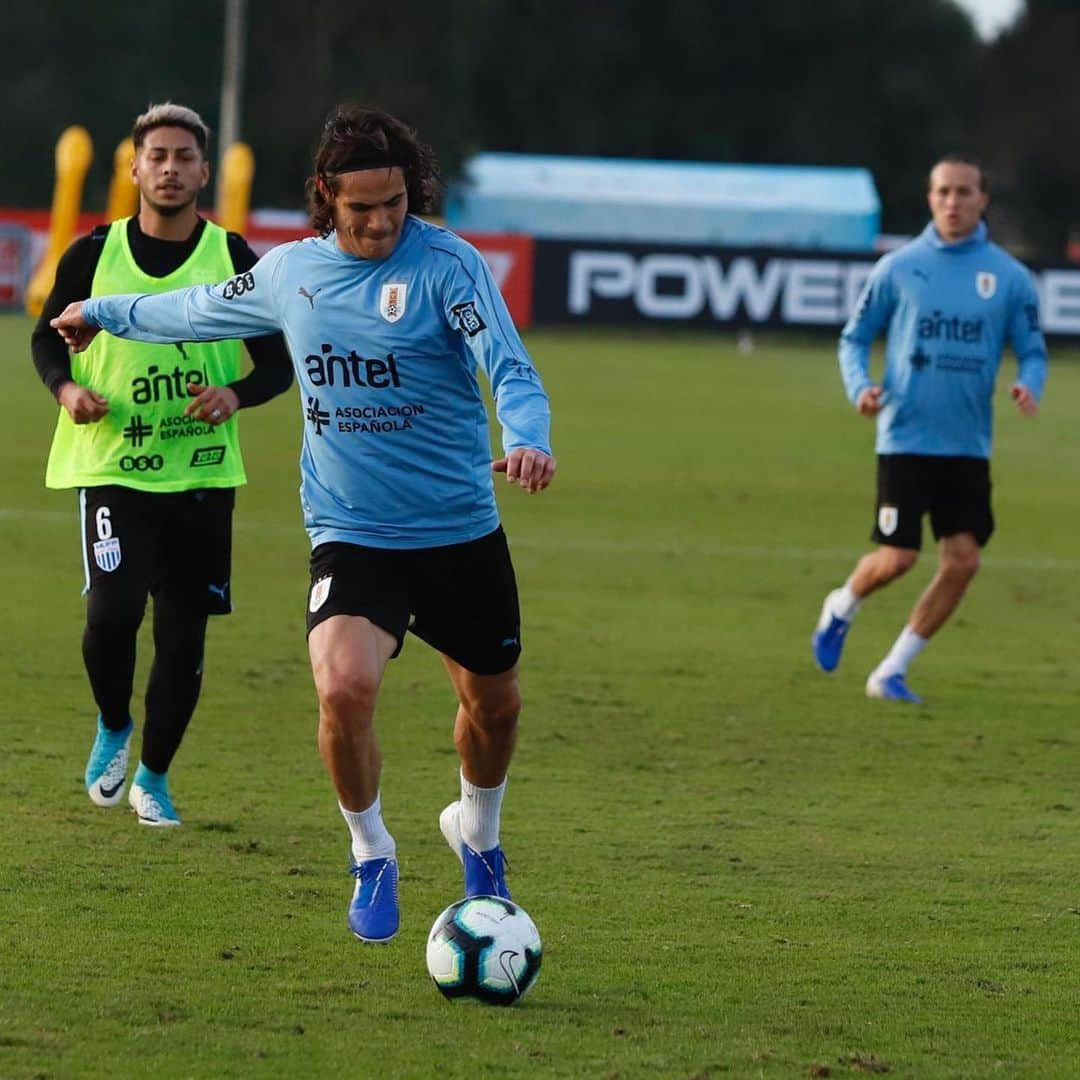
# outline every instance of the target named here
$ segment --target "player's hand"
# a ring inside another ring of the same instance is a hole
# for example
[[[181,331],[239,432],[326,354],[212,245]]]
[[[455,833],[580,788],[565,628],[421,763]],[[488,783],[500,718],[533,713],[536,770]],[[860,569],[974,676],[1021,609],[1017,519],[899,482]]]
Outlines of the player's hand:
[[[68,381],[61,388],[57,396],[58,402],[68,413],[74,423],[83,424],[96,422],[108,413],[109,409],[107,399],[98,393],[73,381]]]
[[[556,462],[554,458],[538,450],[519,448],[512,451],[503,458],[493,461],[492,470],[497,473],[505,473],[508,481],[517,484],[525,491],[530,494],[541,491],[548,487],[556,470]]]
[[[860,393],[856,403],[856,408],[860,415],[867,417],[872,417],[877,415],[883,407],[883,389],[879,386],[871,386]]]
[[[1030,390],[1021,384],[1017,383],[1010,389],[1011,396],[1021,414],[1026,417],[1034,417],[1038,411],[1038,404]]]
[[[226,422],[239,408],[239,401],[235,391],[228,387],[205,386],[197,383],[188,383],[187,388],[188,393],[194,399],[185,407],[184,414],[210,424],[217,425]]]
[[[50,326],[56,329],[65,342],[73,352],[77,353],[85,350],[96,335],[100,332],[100,328],[91,326],[82,315],[82,301],[70,303],[60,315],[50,321]]]

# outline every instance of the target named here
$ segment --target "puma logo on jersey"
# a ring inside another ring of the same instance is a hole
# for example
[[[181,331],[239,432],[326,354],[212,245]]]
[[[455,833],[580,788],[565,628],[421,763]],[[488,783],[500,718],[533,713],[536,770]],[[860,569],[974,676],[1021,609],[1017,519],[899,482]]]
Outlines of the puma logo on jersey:
[[[298,287],[298,294],[309,300],[312,311],[314,307],[314,301],[319,292],[323,291],[322,287],[316,289],[314,293],[309,293],[304,286]]]

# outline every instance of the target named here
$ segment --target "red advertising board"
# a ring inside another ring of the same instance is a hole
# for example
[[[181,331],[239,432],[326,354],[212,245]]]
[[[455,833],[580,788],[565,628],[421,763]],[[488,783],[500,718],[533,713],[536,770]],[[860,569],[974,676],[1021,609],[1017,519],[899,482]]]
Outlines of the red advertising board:
[[[503,295],[515,324],[521,329],[532,324],[534,242],[531,237],[507,234],[470,234],[463,234],[483,255]],[[260,256],[275,245],[312,235],[311,230],[304,226],[302,215],[254,212],[251,217],[245,237]],[[49,224],[49,210],[0,209],[0,226],[8,222],[30,229],[32,241],[30,252],[19,255],[20,265],[8,267],[11,278],[27,280],[44,250]],[[87,233],[102,220],[101,215],[85,214],[79,216],[76,236]],[[21,288],[16,298],[12,289],[7,299],[0,292],[0,306],[21,302]],[[11,261],[17,257],[12,249]]]
[[[526,328],[532,324],[533,314],[532,302],[533,296],[534,238],[518,234],[470,234],[464,235],[483,255],[506,302],[512,318],[518,328]]]
[[[20,306],[23,301],[26,283],[29,277],[31,252],[31,233],[26,227],[11,223],[0,223],[0,308]]]

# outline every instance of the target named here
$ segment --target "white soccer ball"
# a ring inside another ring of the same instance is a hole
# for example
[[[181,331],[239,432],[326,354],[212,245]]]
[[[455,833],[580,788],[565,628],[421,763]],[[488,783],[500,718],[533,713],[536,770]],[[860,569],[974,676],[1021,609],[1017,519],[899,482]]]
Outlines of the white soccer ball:
[[[517,1002],[536,980],[541,965],[542,943],[536,927],[528,913],[511,901],[491,896],[465,898],[446,908],[436,919],[428,936],[426,954],[428,971],[440,992],[450,1000],[462,999],[497,1005],[511,1005]]]

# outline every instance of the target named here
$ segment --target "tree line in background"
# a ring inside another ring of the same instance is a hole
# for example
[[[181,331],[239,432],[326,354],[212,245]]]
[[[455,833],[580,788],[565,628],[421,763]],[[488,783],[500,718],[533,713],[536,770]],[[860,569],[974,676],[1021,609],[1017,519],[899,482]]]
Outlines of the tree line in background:
[[[961,149],[983,158],[993,179],[992,223],[997,236],[1031,256],[1057,260],[1080,221],[1080,66],[1080,5],[1070,0],[1030,0],[1023,20],[990,45],[979,41],[967,17],[948,0],[836,0],[816,6],[800,0],[707,3],[703,0],[596,0],[586,6],[570,0],[401,0],[395,5],[286,6],[250,1],[242,133],[257,155],[252,206],[298,208],[320,126],[332,104],[346,100],[382,105],[411,122],[436,149],[448,178],[473,151],[486,150],[774,164],[860,165],[871,169],[882,197],[884,232],[915,233],[926,221],[926,168],[939,153]],[[103,206],[113,148],[148,102],[170,99],[191,105],[217,126],[224,0],[188,0],[183,6],[112,0],[91,6],[66,0],[38,0],[5,12],[4,163],[0,171],[0,205],[45,206],[51,196],[53,147],[61,129],[74,122],[88,127],[98,155],[88,183],[86,206]]]

